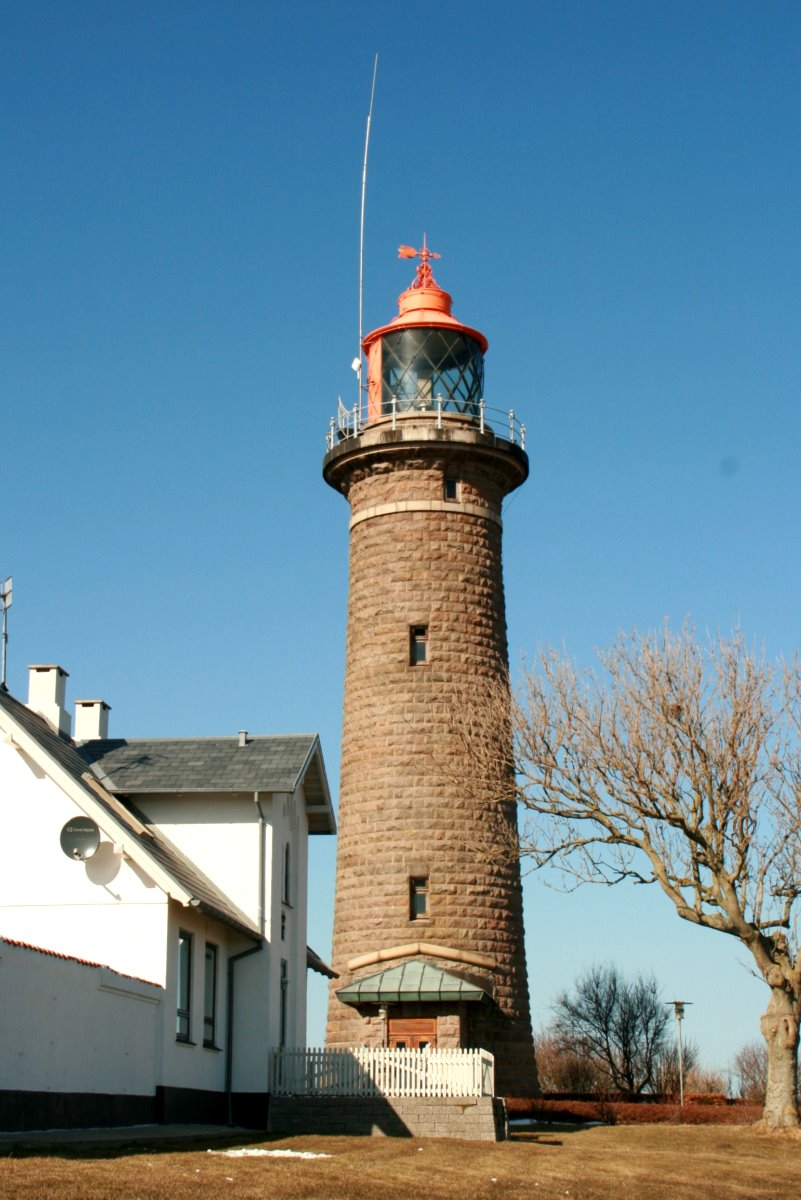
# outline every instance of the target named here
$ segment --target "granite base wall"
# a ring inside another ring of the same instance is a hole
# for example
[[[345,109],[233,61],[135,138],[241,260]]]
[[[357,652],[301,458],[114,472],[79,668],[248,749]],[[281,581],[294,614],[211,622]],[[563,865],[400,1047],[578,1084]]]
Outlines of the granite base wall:
[[[272,1095],[270,1099],[267,1131],[279,1134],[303,1134],[457,1138],[470,1140],[499,1141],[506,1138],[506,1111],[503,1099],[488,1097],[424,1098],[354,1097],[285,1097]]]

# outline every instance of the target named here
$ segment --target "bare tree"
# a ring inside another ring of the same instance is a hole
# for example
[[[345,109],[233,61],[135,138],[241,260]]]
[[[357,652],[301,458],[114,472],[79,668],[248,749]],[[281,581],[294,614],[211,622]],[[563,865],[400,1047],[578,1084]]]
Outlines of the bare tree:
[[[571,991],[559,994],[554,1005],[555,1015],[554,1029],[562,1044],[571,1046],[589,1062],[608,1087],[628,1095],[635,1095],[653,1088],[655,1072],[661,1055],[668,1049],[671,1016],[661,999],[659,985],[653,976],[638,975],[631,980],[625,979],[614,965],[595,965],[578,977]]]
[[[740,1096],[745,1100],[756,1103],[764,1103],[767,1084],[768,1064],[767,1048],[764,1042],[755,1041],[747,1044],[738,1051],[733,1061],[733,1074],[736,1080]]]
[[[659,1056],[653,1074],[653,1091],[663,1096],[678,1098],[681,1090],[678,1046],[677,1041],[673,1041]],[[685,1091],[719,1091],[724,1089],[716,1084],[721,1077],[715,1072],[716,1087],[707,1087],[706,1082],[712,1074],[700,1067],[700,1056],[697,1044],[693,1039],[685,1039],[683,1043],[682,1064]]]
[[[543,1092],[582,1094],[599,1092],[603,1085],[602,1077],[584,1054],[572,1044],[566,1042],[550,1027],[535,1038],[535,1053],[539,1082]]]
[[[462,746],[463,786],[491,792],[503,809],[514,794],[525,810],[520,851],[538,865],[559,865],[574,882],[656,884],[684,920],[734,937],[747,949],[770,994],[761,1025],[768,1052],[768,1078],[763,1125],[772,1129],[800,1126],[795,1100],[801,997],[801,961],[792,934],[794,910],[801,891],[801,671],[797,660],[785,667],[771,665],[748,648],[740,634],[699,646],[690,627],[677,634],[621,635],[610,649],[599,653],[601,673],[580,673],[571,661],[550,648],[541,655],[538,670],[525,671],[519,693],[510,703],[508,687],[499,686],[493,705],[456,704],[453,733]]]

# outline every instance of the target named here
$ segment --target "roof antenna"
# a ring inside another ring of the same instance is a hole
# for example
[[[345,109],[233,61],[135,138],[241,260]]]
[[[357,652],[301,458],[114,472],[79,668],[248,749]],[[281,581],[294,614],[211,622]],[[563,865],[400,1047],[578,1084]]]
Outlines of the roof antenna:
[[[13,581],[12,577],[8,577],[0,586],[0,603],[2,603],[2,650],[0,666],[0,686],[6,689],[7,647],[8,638],[7,625],[7,612],[12,603],[12,591]]]
[[[352,366],[357,375],[359,400],[361,406],[363,354],[362,346],[363,336],[363,275],[364,253],[364,229],[368,152],[377,72],[378,55],[375,53],[369,108],[366,125],[366,129],[363,164],[361,196],[360,231],[359,270],[359,322],[358,355],[354,358]]]

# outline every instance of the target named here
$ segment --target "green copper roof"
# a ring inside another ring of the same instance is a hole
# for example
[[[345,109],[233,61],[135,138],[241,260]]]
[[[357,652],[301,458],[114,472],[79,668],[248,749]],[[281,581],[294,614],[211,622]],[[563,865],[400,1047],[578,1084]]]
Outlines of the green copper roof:
[[[487,991],[476,982],[472,982],[420,960],[412,960],[377,973],[354,980],[336,993],[340,1000],[348,1004],[432,1001],[436,1002],[451,1001],[482,1002],[490,999]]]

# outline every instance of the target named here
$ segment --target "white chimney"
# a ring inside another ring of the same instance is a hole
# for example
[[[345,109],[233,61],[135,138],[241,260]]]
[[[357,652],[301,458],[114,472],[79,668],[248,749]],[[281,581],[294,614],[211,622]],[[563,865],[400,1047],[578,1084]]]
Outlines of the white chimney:
[[[107,739],[110,707],[104,700],[76,700],[75,705],[75,741],[80,742]]]
[[[28,708],[42,716],[57,732],[69,736],[71,731],[71,718],[65,706],[66,681],[69,674],[58,665],[29,665],[29,689]]]

